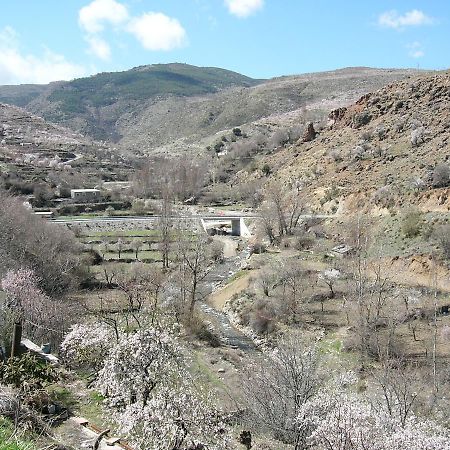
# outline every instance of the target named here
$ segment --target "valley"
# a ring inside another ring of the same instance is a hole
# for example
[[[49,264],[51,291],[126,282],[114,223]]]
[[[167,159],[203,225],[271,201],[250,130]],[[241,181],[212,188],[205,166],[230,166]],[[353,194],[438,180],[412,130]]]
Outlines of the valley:
[[[8,386],[8,402],[26,400],[25,412],[46,422],[43,443],[69,449],[92,446],[92,439],[118,436],[120,448],[188,450],[201,449],[414,448],[414,442],[434,441],[438,450],[448,445],[448,390],[450,275],[450,77],[449,72],[356,68],[259,80],[221,69],[172,64],[148,66],[47,85],[0,86],[0,108],[0,230],[1,303],[4,312],[1,340],[9,344],[12,328],[20,321],[25,336],[38,344],[50,344],[62,367],[27,379],[37,361],[25,359],[26,374],[20,376],[42,393],[41,405],[36,407],[34,393],[22,391],[22,379],[8,376],[19,372],[8,355],[0,367],[0,381]],[[357,446],[328,447],[318,433],[329,421],[332,432],[343,429],[362,440]],[[95,436],[87,434],[73,417],[81,417],[98,428]],[[360,432],[369,428],[378,447],[370,447]],[[71,420],[57,419],[46,411],[59,407]],[[74,190],[82,191],[84,201],[75,200]],[[351,419],[340,426],[339,413]]]

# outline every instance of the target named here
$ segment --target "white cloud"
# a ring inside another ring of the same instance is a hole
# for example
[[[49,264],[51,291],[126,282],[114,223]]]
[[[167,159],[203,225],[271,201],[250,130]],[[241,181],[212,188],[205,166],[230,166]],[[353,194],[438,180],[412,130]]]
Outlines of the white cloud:
[[[19,45],[19,37],[13,28],[7,27],[0,31],[0,84],[47,83],[51,81],[62,80],[68,80],[86,75],[86,69],[82,66],[67,61],[64,56],[55,53],[48,49],[44,49],[43,55],[38,56],[21,52]]]
[[[406,14],[401,15],[395,10],[388,11],[380,15],[378,19],[378,24],[383,27],[390,28],[398,30],[410,26],[416,26],[429,25],[434,23],[434,19],[428,16],[423,12],[419,10],[414,9],[405,13]]]
[[[89,53],[105,60],[109,60],[111,56],[111,47],[101,35],[107,25],[115,26],[116,30],[125,31],[133,35],[146,49],[154,51],[166,51],[183,46],[187,40],[186,32],[178,20],[159,12],[148,12],[138,17],[129,16],[128,9],[123,4],[115,0],[93,0],[90,4],[80,9],[79,14],[79,25],[86,32],[85,39],[89,44]]]
[[[101,38],[97,36],[86,36],[86,40],[89,44],[89,53],[92,54],[105,61],[109,60],[111,56],[111,49],[109,45],[106,41]]]
[[[154,51],[167,51],[181,47],[185,44],[187,39],[186,32],[178,20],[167,16],[162,13],[148,12],[136,18],[131,19],[127,27],[127,31],[134,35],[146,49]]]
[[[240,18],[245,18],[263,8],[264,4],[264,0],[225,0],[225,3],[230,13]]]
[[[421,58],[425,56],[425,53],[422,47],[421,43],[416,41],[406,46],[409,50],[408,55],[411,57],[416,59]]]
[[[85,31],[91,34],[95,34],[103,31],[105,22],[114,25],[119,25],[125,22],[130,18],[126,7],[120,3],[114,0],[94,0],[88,5],[80,9],[79,14],[79,24]]]

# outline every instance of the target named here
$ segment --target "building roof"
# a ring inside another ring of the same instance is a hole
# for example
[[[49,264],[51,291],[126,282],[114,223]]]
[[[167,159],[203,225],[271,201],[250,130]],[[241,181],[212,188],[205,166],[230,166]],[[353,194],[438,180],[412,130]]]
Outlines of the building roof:
[[[101,191],[98,189],[71,189],[71,193],[96,193]]]

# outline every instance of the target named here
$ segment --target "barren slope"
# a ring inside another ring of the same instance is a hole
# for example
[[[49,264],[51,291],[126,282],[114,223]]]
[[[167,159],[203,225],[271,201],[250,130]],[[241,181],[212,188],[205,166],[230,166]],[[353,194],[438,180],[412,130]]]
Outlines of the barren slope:
[[[268,164],[271,168],[273,177],[286,183],[301,183],[312,207],[318,210],[345,212],[357,209],[383,209],[393,206],[419,205],[426,211],[448,211],[450,207],[448,186],[450,181],[438,183],[433,178],[434,170],[437,165],[448,166],[450,157],[450,72],[428,76],[418,76],[394,83],[375,92],[364,96],[350,107],[336,110],[330,114],[330,129],[322,131],[312,142],[299,143],[265,158],[259,165]],[[239,176],[244,179],[250,175],[244,173]]]

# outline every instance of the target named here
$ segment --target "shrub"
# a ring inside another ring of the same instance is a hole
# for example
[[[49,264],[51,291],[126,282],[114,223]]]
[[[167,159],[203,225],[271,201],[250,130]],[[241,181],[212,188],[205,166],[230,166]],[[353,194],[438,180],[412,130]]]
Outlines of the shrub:
[[[332,149],[329,153],[329,157],[330,157],[332,161],[336,162],[340,162],[343,160],[340,150],[335,148],[336,149]]]
[[[135,198],[132,202],[132,210],[134,214],[138,215],[142,215],[146,212],[146,208],[145,201],[141,199],[137,198]]]
[[[403,218],[402,226],[402,230],[404,234],[407,238],[412,238],[417,236],[420,234],[423,223],[422,214],[420,211],[415,210],[411,210],[406,212]]]
[[[379,140],[383,140],[386,136],[387,132],[386,127],[385,129],[384,125],[381,124],[377,126],[375,130],[375,134],[378,136]]]
[[[447,164],[442,163],[442,164],[437,164],[433,171],[432,178],[432,184],[434,188],[446,187],[450,185],[450,166]]]
[[[440,246],[443,253],[444,258],[449,259],[450,259],[450,225],[444,225],[436,230],[435,233],[436,238],[438,241]]]
[[[39,360],[33,355],[29,353],[26,353],[19,357],[13,357],[8,359],[7,362],[0,362],[0,380],[5,384],[20,388],[29,392],[35,390],[40,389],[45,385],[53,382],[57,380],[58,376],[55,368],[43,361]]]
[[[368,124],[371,121],[372,117],[368,111],[363,111],[363,112],[355,114],[354,118],[353,116],[353,121],[355,128],[359,128],[363,126]]]
[[[372,130],[366,130],[362,133],[361,137],[363,141],[370,141],[372,139],[373,135],[373,134]]]
[[[264,174],[267,178],[271,172],[270,166],[267,164],[265,164],[262,168],[263,175]]]
[[[18,434],[22,434],[22,432],[18,433],[18,431],[14,425],[13,422],[4,418],[0,418],[0,450],[33,450],[38,449],[32,443],[28,441],[24,441]]]
[[[216,153],[220,153],[223,147],[224,147],[224,143],[222,140],[218,142],[214,145],[214,149]]]
[[[221,346],[222,344],[220,337],[215,334],[210,324],[203,319],[198,313],[197,313],[190,317],[187,316],[183,318],[183,323],[187,331],[198,339],[207,343],[212,347],[216,348]]]
[[[395,197],[390,186],[386,185],[381,187],[374,193],[372,198],[374,202],[376,205],[381,207],[388,208],[393,207],[395,203]]]
[[[267,251],[266,247],[263,243],[259,242],[255,243],[250,247],[250,255],[255,254],[261,254],[266,252]]]
[[[276,323],[273,316],[269,311],[263,308],[251,312],[250,317],[249,324],[253,331],[258,334],[262,334],[266,335],[271,333],[275,331],[276,327]]]
[[[303,232],[296,238],[295,247],[298,250],[302,250],[309,249],[313,247],[315,243],[315,239],[314,238],[310,233],[304,232]]]
[[[411,145],[414,147],[420,146],[421,144],[425,142],[425,136],[426,132],[424,127],[418,127],[411,132],[411,138],[410,136]]]

